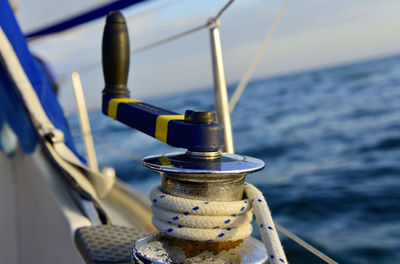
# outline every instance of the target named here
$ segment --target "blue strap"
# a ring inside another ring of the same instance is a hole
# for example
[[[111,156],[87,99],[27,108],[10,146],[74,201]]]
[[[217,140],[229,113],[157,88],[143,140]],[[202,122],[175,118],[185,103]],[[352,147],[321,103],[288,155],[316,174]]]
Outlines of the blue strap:
[[[44,28],[27,33],[26,36],[28,39],[31,38],[45,35],[59,32],[82,24],[104,16],[108,14],[109,12],[119,10],[145,1],[147,0],[118,0],[113,2],[89,11],[67,19],[50,26],[47,26]]]

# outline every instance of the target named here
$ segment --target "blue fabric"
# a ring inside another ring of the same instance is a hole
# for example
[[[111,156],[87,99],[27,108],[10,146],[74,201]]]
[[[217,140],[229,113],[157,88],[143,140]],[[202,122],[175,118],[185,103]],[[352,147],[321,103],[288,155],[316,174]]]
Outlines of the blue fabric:
[[[113,2],[89,11],[67,19],[58,23],[35,31],[27,33],[26,36],[28,38],[36,37],[58,32],[74,27],[93,20],[107,15],[109,12],[119,10],[148,0],[118,0]]]
[[[0,26],[6,35],[14,50],[43,107],[49,118],[56,128],[64,132],[66,145],[82,160],[83,160],[76,151],[71,138],[63,112],[51,87],[51,84],[47,77],[40,67],[37,61],[28,49],[27,42],[18,25],[13,12],[7,0],[0,0]],[[26,114],[22,109],[17,99],[17,95],[7,74],[7,70],[1,65],[0,77],[1,83],[0,90],[0,114],[2,120],[8,122],[10,126],[18,137],[25,153],[32,153],[37,140],[33,133],[33,129]]]
[[[25,153],[29,153],[33,152],[37,143],[37,138],[30,121],[25,111],[22,106],[18,103],[18,99],[10,83],[4,68],[0,66],[0,96],[1,100],[0,107],[0,131],[2,130],[4,123],[7,122],[19,139],[22,148]],[[0,149],[4,150],[3,149],[3,145],[0,139]]]

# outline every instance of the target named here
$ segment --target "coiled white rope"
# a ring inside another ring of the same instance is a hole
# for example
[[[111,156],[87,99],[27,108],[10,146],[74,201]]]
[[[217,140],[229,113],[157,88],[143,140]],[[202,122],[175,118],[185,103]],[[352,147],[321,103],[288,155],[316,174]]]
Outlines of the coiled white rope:
[[[270,263],[288,263],[280,241],[268,206],[265,199],[260,191],[251,184],[245,183],[245,199],[239,201],[225,202],[217,202],[188,199],[167,194],[161,191],[161,186],[157,186],[152,189],[150,193],[150,198],[152,202],[153,222],[154,226],[164,233],[177,238],[197,241],[214,242],[218,242],[233,241],[247,238],[252,233],[252,227],[250,223],[252,219],[252,211],[254,212],[262,239],[269,255]]]

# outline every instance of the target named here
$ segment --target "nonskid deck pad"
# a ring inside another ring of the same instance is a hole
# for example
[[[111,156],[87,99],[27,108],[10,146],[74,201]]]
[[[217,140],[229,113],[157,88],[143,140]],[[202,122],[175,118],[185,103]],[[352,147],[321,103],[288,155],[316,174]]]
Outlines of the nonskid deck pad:
[[[109,225],[105,225],[101,226],[93,226],[78,228],[75,234],[75,242],[83,258],[88,264],[103,263],[130,263],[130,252],[133,245],[136,241],[138,239],[145,236],[145,233],[141,230],[133,228]]]

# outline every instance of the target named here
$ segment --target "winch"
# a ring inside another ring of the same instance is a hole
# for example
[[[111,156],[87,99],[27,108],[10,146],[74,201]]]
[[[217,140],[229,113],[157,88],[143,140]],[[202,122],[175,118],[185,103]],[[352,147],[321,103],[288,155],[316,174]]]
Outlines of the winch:
[[[161,173],[162,184],[152,191],[153,212],[158,213],[153,218],[153,223],[161,231],[138,240],[132,248],[132,263],[265,263],[268,257],[264,244],[254,238],[248,236],[251,232],[251,207],[244,196],[246,174],[260,170],[264,167],[264,162],[254,158],[221,152],[224,142],[223,125],[216,123],[215,112],[188,110],[182,115],[130,98],[127,84],[130,52],[128,32],[124,17],[118,12],[113,12],[108,15],[104,31],[102,52],[103,56],[103,69],[106,86],[103,92],[102,112],[106,115],[165,143],[171,146],[186,149],[186,152],[146,157],[143,161],[143,165]],[[233,213],[225,218],[211,210],[219,204],[226,215],[230,206],[238,206],[239,214]],[[222,219],[221,225],[212,226],[213,221],[218,221]],[[246,225],[241,232],[236,226]],[[202,210],[209,215],[204,216]],[[240,232],[247,234],[241,236]]]

